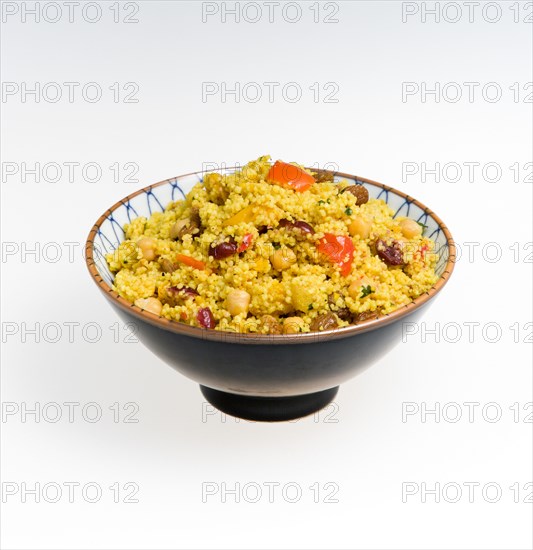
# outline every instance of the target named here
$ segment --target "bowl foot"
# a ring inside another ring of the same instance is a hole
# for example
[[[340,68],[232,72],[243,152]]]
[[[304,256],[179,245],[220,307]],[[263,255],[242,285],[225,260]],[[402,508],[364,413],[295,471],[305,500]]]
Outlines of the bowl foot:
[[[221,391],[200,385],[201,392],[209,403],[221,411],[230,415],[248,420],[272,422],[277,421],[286,421],[309,415],[323,408],[331,402],[338,392],[339,386],[315,393],[285,397],[264,397],[240,395]]]

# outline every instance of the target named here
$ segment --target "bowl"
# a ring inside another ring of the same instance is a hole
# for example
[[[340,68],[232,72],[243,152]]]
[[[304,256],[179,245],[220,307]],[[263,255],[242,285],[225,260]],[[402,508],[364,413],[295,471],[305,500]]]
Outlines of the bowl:
[[[245,334],[197,328],[164,318],[143,310],[121,297],[113,289],[113,276],[108,268],[104,255],[114,250],[124,238],[123,225],[140,216],[149,216],[155,211],[162,211],[169,202],[184,198],[194,185],[202,181],[205,172],[200,171],[172,178],[146,187],[124,198],[112,206],[96,221],[89,234],[85,249],[87,266],[91,277],[115,311],[123,320],[135,323],[138,339],[157,356],[176,370],[198,383],[205,398],[214,406],[227,414],[251,420],[266,421],[290,420],[313,413],[329,404],[336,394],[340,385],[378,361],[402,340],[402,324],[417,320],[447,282],[453,270],[455,259],[455,247],[451,234],[439,217],[423,204],[401,192],[377,182],[345,173],[333,172],[334,181],[344,179],[354,184],[365,184],[371,198],[382,198],[395,212],[395,216],[408,216],[427,226],[426,235],[435,241],[439,258],[435,268],[439,278],[433,287],[410,303],[390,313],[359,324],[320,332],[280,335]],[[237,168],[226,168],[222,173],[233,173]]]

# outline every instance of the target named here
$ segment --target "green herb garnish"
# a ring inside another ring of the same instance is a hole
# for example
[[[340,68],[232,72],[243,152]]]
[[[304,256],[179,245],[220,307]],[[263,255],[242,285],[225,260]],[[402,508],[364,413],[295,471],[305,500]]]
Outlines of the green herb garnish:
[[[349,216],[352,215],[353,211],[349,206],[348,208],[346,208],[344,212],[345,212],[345,214]]]
[[[279,250],[281,248],[281,244],[277,242],[273,242],[272,245],[275,250]]]
[[[424,235],[425,231],[428,227],[428,226],[418,221],[416,221],[417,224],[422,227],[422,235]]]
[[[308,310],[313,310],[314,308],[313,309],[313,304],[309,304],[308,306]]]
[[[324,200],[320,200],[319,199],[318,204],[321,205],[325,204],[325,201]]]
[[[374,292],[369,284],[365,286],[362,286],[362,291],[361,298],[363,298],[369,295]]]

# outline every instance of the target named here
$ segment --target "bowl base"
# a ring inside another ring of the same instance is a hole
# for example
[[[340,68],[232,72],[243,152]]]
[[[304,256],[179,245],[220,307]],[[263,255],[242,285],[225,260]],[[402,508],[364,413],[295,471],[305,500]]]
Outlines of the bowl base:
[[[230,415],[247,420],[272,422],[292,420],[309,415],[327,406],[334,398],[338,392],[339,386],[315,393],[294,396],[278,397],[264,397],[240,395],[221,391],[200,385],[201,392],[209,403],[221,411]]]

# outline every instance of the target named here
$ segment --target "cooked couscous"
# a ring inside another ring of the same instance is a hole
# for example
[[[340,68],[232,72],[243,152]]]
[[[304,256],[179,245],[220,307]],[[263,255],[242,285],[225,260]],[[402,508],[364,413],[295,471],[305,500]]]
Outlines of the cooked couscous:
[[[282,334],[326,330],[368,320],[407,304],[433,286],[436,281],[434,243],[424,235],[424,226],[409,218],[396,217],[384,201],[369,198],[367,188],[342,181],[335,182],[328,172],[314,173],[300,166],[281,162],[271,163],[269,156],[263,156],[233,174],[208,173],[190,192],[185,200],[170,203],[163,212],[156,212],[150,218],[140,217],[125,225],[125,239],[115,251],[106,256],[110,269],[115,273],[114,288],[121,296],[145,310],[174,321],[205,328],[225,331]]]

